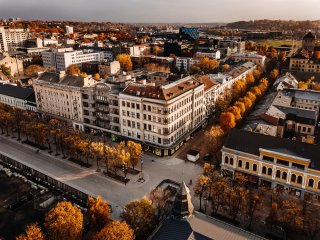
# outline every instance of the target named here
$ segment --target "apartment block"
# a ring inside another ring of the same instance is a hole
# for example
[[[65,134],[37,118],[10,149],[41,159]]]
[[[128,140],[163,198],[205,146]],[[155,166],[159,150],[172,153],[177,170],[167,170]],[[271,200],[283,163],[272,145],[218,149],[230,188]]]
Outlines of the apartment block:
[[[204,90],[204,85],[196,79],[192,77],[187,77],[162,86],[155,86],[155,84],[146,84],[130,83],[119,95],[121,132],[121,136],[125,138],[132,139],[142,142],[146,148],[150,150],[155,154],[161,156],[166,156],[171,155],[184,144],[184,142],[190,139],[190,135],[196,130],[201,127],[205,119],[205,110],[203,106]]]
[[[28,39],[30,34],[29,29],[16,28],[12,28],[5,26],[0,26],[0,50],[5,51],[14,51],[18,48],[20,47],[24,47],[27,39]]]
[[[83,130],[83,109],[81,88],[90,86],[94,84],[95,80],[89,76],[85,78],[76,76],[68,76],[66,75],[48,72],[46,72],[41,75],[33,82],[33,86],[35,93],[36,98],[37,108],[40,113],[47,114],[55,117],[62,118],[66,120],[70,120],[73,124],[74,128],[78,129]]]

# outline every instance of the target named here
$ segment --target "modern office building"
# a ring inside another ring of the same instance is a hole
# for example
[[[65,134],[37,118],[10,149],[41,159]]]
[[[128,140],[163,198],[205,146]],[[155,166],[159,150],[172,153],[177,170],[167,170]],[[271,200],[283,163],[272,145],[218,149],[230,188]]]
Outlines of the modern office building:
[[[41,55],[42,53],[43,66],[46,67],[54,69],[59,72],[60,71],[64,71],[68,68],[67,67],[73,64],[80,65],[80,67],[82,63],[89,62],[93,62],[97,61],[98,62],[103,61],[105,56],[103,52],[85,52],[81,50],[77,51],[76,51],[71,48],[51,48],[51,50],[47,52],[42,52]]]

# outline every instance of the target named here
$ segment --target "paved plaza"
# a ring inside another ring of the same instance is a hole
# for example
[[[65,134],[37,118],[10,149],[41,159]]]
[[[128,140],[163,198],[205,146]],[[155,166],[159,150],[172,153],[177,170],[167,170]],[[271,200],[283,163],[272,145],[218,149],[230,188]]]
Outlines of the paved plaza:
[[[183,180],[187,182],[191,179],[195,182],[197,177],[202,171],[201,167],[193,163],[186,163],[185,161],[172,157],[164,158],[160,158],[148,153],[144,153],[143,158],[143,171],[145,182],[143,183],[138,182],[140,175],[127,175],[131,180],[126,186],[121,183],[104,176],[101,172],[96,172],[96,164],[92,161],[92,167],[88,169],[80,166],[60,157],[56,157],[52,156],[45,151],[41,151],[37,154],[35,148],[19,143],[15,140],[0,136],[0,151],[12,158],[69,185],[94,196],[100,195],[111,204],[115,212],[114,216],[116,217],[125,204],[135,199],[141,198],[146,195],[159,184],[162,180],[167,179],[179,182]],[[136,169],[140,169],[139,165]]]

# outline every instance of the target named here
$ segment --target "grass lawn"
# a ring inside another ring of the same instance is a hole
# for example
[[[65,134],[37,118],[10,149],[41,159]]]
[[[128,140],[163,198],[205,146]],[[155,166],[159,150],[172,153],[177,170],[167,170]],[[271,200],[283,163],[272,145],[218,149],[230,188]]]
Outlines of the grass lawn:
[[[275,47],[279,47],[283,45],[287,45],[291,46],[292,44],[292,40],[257,40],[259,41],[254,41],[258,44],[264,44]],[[301,41],[299,41],[295,40],[294,43],[295,45],[300,47],[301,45]]]

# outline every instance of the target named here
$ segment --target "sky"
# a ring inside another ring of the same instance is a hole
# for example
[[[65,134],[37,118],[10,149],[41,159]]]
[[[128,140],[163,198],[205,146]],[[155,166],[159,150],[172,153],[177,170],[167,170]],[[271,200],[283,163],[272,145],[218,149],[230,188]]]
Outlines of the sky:
[[[242,20],[272,19],[293,20],[316,20],[320,19],[320,0],[0,0],[0,18],[19,17],[27,20],[31,19],[54,20],[87,21],[103,21],[135,23],[176,23],[178,22],[187,23],[230,22]]]

